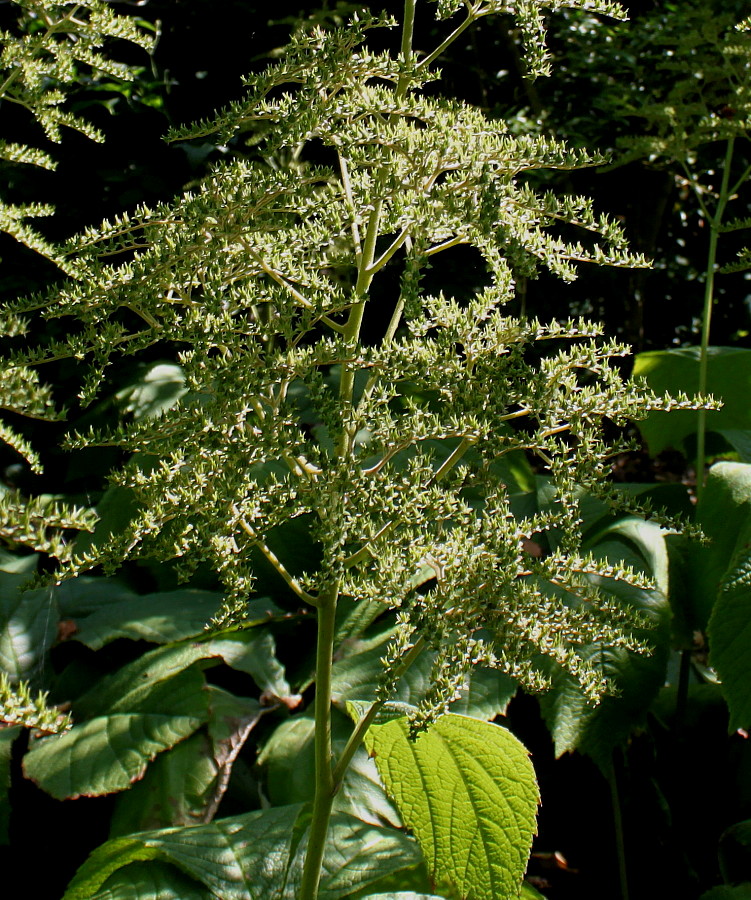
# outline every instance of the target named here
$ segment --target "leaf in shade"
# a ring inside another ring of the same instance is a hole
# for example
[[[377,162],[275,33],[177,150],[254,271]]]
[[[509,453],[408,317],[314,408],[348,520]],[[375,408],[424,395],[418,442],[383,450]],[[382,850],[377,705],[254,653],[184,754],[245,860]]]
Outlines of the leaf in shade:
[[[294,716],[278,726],[264,748],[258,763],[265,767],[267,779],[267,790],[272,804],[280,805],[313,800],[315,784],[314,744],[314,721],[311,716]],[[348,812],[362,820],[376,825],[386,821],[398,827],[402,823],[393,804],[386,795],[375,765],[362,747],[355,754],[345,774],[342,786],[337,794],[334,805],[335,810]],[[351,722],[343,715],[335,713],[332,719],[332,742],[335,755],[341,753],[352,730]]]
[[[276,657],[276,646],[274,638],[270,631],[262,629],[251,629],[232,633],[212,639],[210,643],[212,654],[221,656],[228,666],[251,675],[256,684],[268,699],[277,698],[291,709],[297,708],[302,699],[293,693],[287,680],[284,667]]]
[[[9,840],[10,803],[8,795],[8,789],[10,785],[10,770],[12,746],[15,739],[20,735],[23,730],[21,726],[14,726],[0,728],[0,846],[8,844]]]
[[[670,647],[670,610],[666,598],[659,592],[642,590],[626,583],[603,578],[593,579],[604,594],[637,611],[644,616],[645,625],[636,635],[652,647],[651,653],[641,654],[618,647],[596,644],[580,648],[580,656],[612,680],[619,693],[617,697],[604,697],[597,706],[589,702],[575,679],[554,664],[549,665],[553,688],[540,697],[541,711],[554,740],[556,756],[576,749],[591,756],[605,773],[611,768],[613,749],[625,741],[637,726],[645,721],[649,708],[664,682]],[[607,561],[624,561],[637,569],[644,568],[644,555],[634,553],[633,546],[615,541],[599,544],[596,549],[597,555]],[[663,584],[667,581],[666,556],[654,549],[653,557],[658,562],[656,576]],[[611,533],[629,535],[635,544],[638,536],[649,542],[652,531],[636,532],[615,528]]]
[[[123,790],[145,775],[147,764],[163,751],[172,747],[193,733],[208,717],[204,676],[197,669],[188,669],[166,681],[156,681],[122,699],[108,715],[99,715],[60,736],[40,739],[26,754],[23,765],[25,775],[58,800],[80,796],[95,796]]]
[[[0,571],[0,667],[8,675],[12,682],[22,679],[29,679],[37,670],[41,673],[46,652],[56,640],[59,612],[53,590],[49,588],[25,591],[20,588],[28,579],[27,574],[11,574]]]
[[[224,900],[287,900],[298,895],[305,846],[304,831],[309,815],[298,805],[261,810],[199,826],[140,833],[110,841],[97,848],[80,868],[68,888],[63,900],[90,900],[116,871],[137,861],[155,860],[173,865]],[[418,844],[401,832],[364,823],[346,815],[333,814],[330,825],[330,836],[324,858],[319,896],[320,900],[342,900],[366,889],[390,872],[412,869],[422,864]]]
[[[222,601],[222,595],[205,591],[185,589],[175,591],[144,595],[132,595],[117,603],[109,603],[79,621],[75,639],[95,650],[118,638],[125,638],[163,644],[203,635],[206,624],[216,612]]]
[[[117,870],[104,884],[90,900],[214,900],[215,895],[173,866],[164,863],[152,862],[135,862]]]
[[[747,401],[751,380],[751,350],[734,347],[708,347],[707,392],[723,402],[723,408],[706,412],[706,432],[719,434],[745,460],[751,460],[748,433],[751,428],[751,409]],[[692,395],[698,391],[700,347],[684,347],[636,354],[633,375],[646,378],[649,387],[659,394],[667,392],[676,395],[682,392]],[[638,424],[653,456],[670,447],[695,453],[695,437],[698,427],[698,412],[674,409],[669,415],[662,412],[652,412]]]
[[[375,699],[376,689],[383,671],[382,657],[396,629],[390,629],[373,638],[349,643],[344,653],[334,664],[332,674],[332,693],[334,701],[343,706],[348,700],[371,701]],[[451,705],[452,712],[489,720],[503,713],[517,689],[516,682],[499,671],[477,668],[468,676],[462,696]],[[417,706],[429,688],[434,654],[424,651],[412,664],[400,681],[391,700]]]

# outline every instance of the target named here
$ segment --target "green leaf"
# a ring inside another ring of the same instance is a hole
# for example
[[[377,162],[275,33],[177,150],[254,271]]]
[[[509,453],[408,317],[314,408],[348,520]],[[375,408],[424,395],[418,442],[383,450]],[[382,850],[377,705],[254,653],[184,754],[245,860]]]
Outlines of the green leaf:
[[[237,670],[249,674],[263,693],[269,698],[277,698],[293,709],[301,702],[299,696],[293,694],[286,677],[285,669],[276,656],[276,647],[274,638],[270,631],[258,629],[233,632],[226,636],[221,635],[211,640],[210,644],[212,655],[220,655],[227,665]]]
[[[521,900],[545,900],[544,896],[540,893],[529,883],[525,881],[522,886],[521,896]]]
[[[737,823],[726,830],[721,836],[719,844],[719,851],[720,871],[724,880],[729,883],[736,883],[747,879],[751,870],[751,818]]]
[[[369,894],[361,899],[364,900],[443,900],[439,895],[432,894],[416,893],[412,891],[398,891],[385,893]]]
[[[200,731],[158,756],[148,769],[144,777],[118,798],[111,822],[110,833],[112,837],[173,825],[194,825],[211,820],[226,789],[234,761],[244,742],[261,717],[262,711],[257,701],[236,697],[213,686],[210,690],[208,734]]]
[[[396,802],[405,824],[416,834],[437,884],[447,884],[462,896],[480,900],[518,897],[532,842],[539,796],[534,773],[525,748],[504,727],[449,713],[411,742],[407,718],[371,727],[364,738],[388,790]]]
[[[371,885],[375,886],[387,876],[397,873],[408,874],[423,865],[423,858],[418,843],[402,832],[386,827],[379,827],[338,811],[332,816],[323,863],[319,895],[320,900],[343,900]]]
[[[743,564],[744,546],[748,539],[748,530],[751,523],[751,466],[737,463],[719,463],[712,467],[708,476],[701,504],[697,509],[697,522],[709,539],[709,545],[692,547],[688,556],[689,576],[687,601],[692,617],[691,623],[694,629],[705,630],[723,582],[728,578],[728,572]],[[730,581],[737,580],[731,575]]]
[[[144,775],[147,763],[157,755],[190,735],[208,718],[208,700],[203,675],[190,665],[212,654],[210,648],[197,644],[179,644],[160,648],[144,655],[107,678],[76,702],[74,712],[76,718],[89,717],[90,721],[77,725],[65,735],[41,739],[26,755],[23,766],[26,775],[54,796],[61,799],[80,795],[93,796],[125,789]]]
[[[267,743],[258,761],[266,768],[268,796],[274,806],[313,800],[315,788],[314,733],[315,723],[311,716],[301,715],[290,719],[278,726]],[[398,827],[402,824],[397,811],[385,793],[375,764],[361,746],[356,752],[345,774],[341,788],[335,799],[334,806],[336,810],[348,812],[362,820],[376,825],[386,821]],[[336,757],[341,753],[352,730],[352,723],[345,716],[335,713],[332,719],[332,743]]]
[[[24,678],[33,678],[34,674],[41,674],[46,653],[56,639],[59,613],[52,588],[26,591],[20,588],[28,579],[27,575],[0,572],[0,666],[14,682]]]
[[[139,860],[155,859],[175,866],[225,900],[285,900],[296,895],[302,870],[304,843],[299,840],[302,828],[309,818],[297,805],[261,810],[199,826],[146,832],[110,841],[95,850],[78,871],[68,887],[64,900],[90,900],[117,869]],[[350,816],[336,814],[331,818],[330,837],[324,859],[319,900],[340,900],[376,881],[387,873],[420,866],[421,858],[417,844],[401,832],[361,822]]]
[[[751,408],[747,401],[751,386],[751,350],[732,347],[709,347],[708,351],[707,392],[724,403],[722,409],[706,413],[706,432],[714,432],[722,436],[739,454],[744,461],[751,461],[748,433],[751,428]],[[668,392],[675,396],[682,392],[691,395],[698,391],[700,347],[688,347],[659,351],[636,354],[633,375],[644,377],[651,388],[658,394]],[[695,435],[698,427],[698,412],[675,410],[668,414],[654,411],[638,424],[653,456],[670,447],[695,454],[695,443],[686,441]]]
[[[213,900],[213,894],[173,866],[163,863],[153,862],[135,862],[123,867],[110,876],[91,900]]]
[[[198,731],[166,752],[161,753],[149,767],[144,777],[119,797],[111,819],[110,836],[115,837],[172,825],[187,825],[200,823],[207,804],[207,795],[218,774],[208,736]]]
[[[114,578],[78,576],[64,581],[54,589],[57,603],[63,616],[74,619],[78,623],[92,615],[104,610],[111,605],[126,605],[129,601],[138,599],[138,595]]]
[[[11,781],[10,772],[12,745],[15,740],[23,730],[21,726],[0,728],[0,846],[8,844],[9,840],[8,832],[11,809],[8,794],[8,790]]]
[[[171,679],[199,661],[219,655],[213,649],[210,642],[191,642],[167,645],[146,653],[102,680],[74,703],[73,711],[76,718],[91,717],[122,711],[128,712],[153,711],[156,697],[166,704],[166,709],[174,709],[180,698],[176,696],[170,704],[169,695],[175,685],[164,685]]]
[[[588,701],[576,679],[558,667],[551,664],[553,688],[540,697],[541,712],[553,737],[557,756],[576,749],[591,756],[605,773],[610,769],[613,749],[625,741],[635,728],[644,722],[651,703],[664,683],[670,647],[670,607],[663,593],[646,591],[611,579],[593,579],[603,593],[640,612],[645,618],[645,627],[636,631],[636,636],[654,648],[650,654],[640,654],[621,647],[593,644],[579,650],[581,657],[613,681],[618,695],[605,697],[596,705]],[[597,545],[596,555],[604,560],[623,561],[637,569],[645,569],[644,556],[651,557],[658,583],[667,585],[667,554],[664,544],[664,536],[656,526],[624,520],[611,528],[608,534],[632,538],[629,544],[614,541]]]
[[[26,755],[23,763],[25,775],[57,799],[69,799],[81,796],[95,796],[123,790],[144,776],[148,762],[193,733],[207,719],[207,698],[202,674],[194,669],[178,674],[166,683],[157,683],[152,692],[139,697],[138,711],[116,711],[108,715],[102,715],[75,727],[64,735],[40,739]]]
[[[377,686],[383,672],[382,657],[396,629],[390,629],[373,638],[348,642],[343,654],[334,664],[332,674],[332,695],[335,702],[343,706],[350,700],[371,701],[375,700]],[[503,713],[517,689],[517,683],[499,671],[476,668],[467,678],[462,696],[452,704],[452,712],[489,720]],[[429,688],[434,653],[424,651],[409,668],[400,681],[392,698],[393,702],[417,706]]]
[[[79,622],[75,639],[95,650],[118,638],[126,638],[162,644],[181,640],[203,634],[205,625],[216,612],[222,601],[222,595],[205,591],[184,589],[175,591],[138,596],[132,595],[126,597],[120,602],[108,603]]]
[[[115,397],[124,412],[131,413],[135,420],[157,416],[175,405],[188,391],[185,385],[185,376],[181,367],[173,363],[162,362],[141,366],[137,378],[117,393]]]
[[[715,887],[706,892],[701,895],[700,900],[751,900],[751,882],[747,882],[739,885],[723,885]]]
[[[751,726],[751,697],[747,688],[751,680],[751,623],[748,612],[751,595],[751,466],[737,463],[720,463],[711,468],[698,517],[700,524],[712,541],[709,547],[699,548],[690,561],[692,579],[689,601],[697,610],[697,627],[702,627],[708,618],[707,630],[710,648],[710,662],[717,672],[730,710],[730,731]]]

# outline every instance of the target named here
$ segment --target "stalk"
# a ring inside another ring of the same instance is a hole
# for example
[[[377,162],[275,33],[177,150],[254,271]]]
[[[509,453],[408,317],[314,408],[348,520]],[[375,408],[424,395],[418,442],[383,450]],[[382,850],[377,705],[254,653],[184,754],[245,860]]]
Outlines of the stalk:
[[[318,627],[316,657],[315,722],[314,744],[315,762],[315,792],[299,900],[317,900],[327,834],[336,788],[368,726],[376,714],[378,706],[355,731],[356,742],[350,740],[336,768],[337,782],[334,777],[331,735],[331,684],[334,646],[336,634],[336,613],[340,581],[336,580],[317,600]],[[355,288],[356,302],[352,307],[342,333],[347,344],[354,346],[358,343],[369,289],[376,271],[373,266],[380,229],[383,202],[376,199],[371,210],[361,247],[359,232],[353,232],[357,266],[357,278]],[[353,409],[356,362],[344,362],[339,387],[339,399],[343,409]],[[416,0],[405,0],[405,7],[401,49],[404,60],[410,59],[412,54],[412,39]],[[336,457],[341,462],[353,452],[353,423],[343,427],[336,449]],[[408,79],[401,78],[396,89],[397,96],[403,96],[408,88]],[[342,175],[348,189],[349,177],[344,160]]]
[[[318,606],[318,627],[316,661],[315,722],[314,750],[315,758],[315,794],[299,900],[313,900],[317,898],[326,839],[334,796],[332,768],[331,715],[331,689],[332,665],[338,585],[334,585]]]
[[[705,394],[707,390],[708,352],[712,313],[714,301],[714,281],[718,241],[724,212],[730,196],[729,185],[734,143],[734,137],[729,137],[727,145],[721,187],[714,215],[709,217],[710,237],[706,271],[700,357],[698,390],[700,394]],[[706,409],[700,409],[698,413],[697,437],[696,484],[697,504],[702,500],[704,487],[704,472],[706,460]]]

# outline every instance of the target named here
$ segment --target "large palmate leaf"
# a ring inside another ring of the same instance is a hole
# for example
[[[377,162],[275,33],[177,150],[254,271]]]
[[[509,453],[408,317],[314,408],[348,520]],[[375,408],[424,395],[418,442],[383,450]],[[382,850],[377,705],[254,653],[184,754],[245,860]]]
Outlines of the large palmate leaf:
[[[720,435],[746,461],[751,461],[751,408],[748,403],[748,396],[751,389],[751,351],[734,347],[709,347],[708,352],[707,391],[723,403],[722,409],[706,412],[706,430]],[[653,351],[637,354],[635,358],[634,375],[644,377],[655,392],[677,395],[684,392],[690,395],[698,392],[700,347],[685,347],[660,351]],[[667,415],[663,412],[652,412],[638,424],[653,456],[670,447],[690,453],[695,453],[695,442],[685,441],[695,435],[698,427],[698,412],[677,410]]]
[[[90,900],[114,873],[136,861],[156,860],[173,865],[224,900],[289,900],[297,896],[305,847],[304,830],[307,820],[300,805],[262,810],[200,826],[145,832],[107,842],[96,850],[79,870],[68,888],[64,900]],[[421,857],[416,843],[401,832],[361,822],[348,815],[336,814],[332,817],[319,894],[320,900],[340,900],[375,883],[387,873],[413,869],[421,865]]]
[[[390,629],[372,638],[349,642],[342,654],[334,664],[332,674],[332,695],[335,702],[343,705],[350,701],[375,701],[376,690],[383,672],[382,659],[386,653],[387,645],[395,633],[395,629]],[[467,678],[463,694],[451,705],[452,712],[489,720],[503,713],[517,689],[516,682],[504,674],[490,669],[474,669]],[[409,668],[399,682],[392,699],[399,702],[417,706],[429,688],[431,670],[435,655],[425,650]]]
[[[446,885],[462,897],[483,900],[518,897],[530,851],[539,796],[535,776],[525,748],[505,728],[475,719],[448,713],[412,742],[406,717],[370,727],[365,743],[374,757],[380,773],[405,822],[419,840],[429,868],[438,886]]]

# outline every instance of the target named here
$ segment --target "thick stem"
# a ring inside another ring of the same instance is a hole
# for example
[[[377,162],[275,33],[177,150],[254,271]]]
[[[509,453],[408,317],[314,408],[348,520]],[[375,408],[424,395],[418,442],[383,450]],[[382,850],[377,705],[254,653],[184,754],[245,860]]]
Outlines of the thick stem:
[[[313,900],[317,898],[329,822],[335,793],[331,733],[331,690],[333,655],[336,632],[336,611],[339,589],[338,581],[318,596],[318,632],[316,658],[315,729],[315,794],[299,900]],[[379,199],[373,203],[361,247],[359,231],[355,228],[353,234],[358,269],[355,289],[356,301],[350,310],[343,334],[346,343],[353,347],[359,342],[367,296],[375,271],[373,266],[377,242],[380,232],[383,201]],[[356,362],[344,362],[342,368],[339,389],[339,399],[344,409],[353,409]],[[405,0],[405,8],[401,50],[404,60],[410,60],[416,0]],[[353,451],[352,422],[342,428],[336,451],[337,459],[343,462]],[[336,769],[340,779],[351,758],[352,750],[346,752]],[[345,159],[341,158],[345,191],[349,191],[352,204],[351,187]],[[409,87],[409,77],[399,79],[396,96],[403,96]]]
[[[730,197],[729,186],[734,144],[734,137],[728,138],[721,187],[714,216],[709,219],[710,236],[705,285],[702,329],[700,353],[698,392],[703,395],[707,390],[708,351],[714,295],[714,279],[719,235],[725,208]],[[698,413],[697,435],[696,482],[697,503],[701,501],[704,488],[704,471],[706,459],[706,409],[700,409]]]
[[[338,586],[334,586],[320,600],[318,611],[318,629],[316,663],[315,724],[315,795],[299,900],[313,900],[317,897],[326,839],[334,796],[334,783],[332,769],[331,716],[331,689],[332,665]]]

